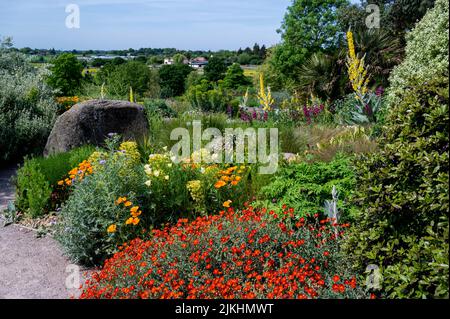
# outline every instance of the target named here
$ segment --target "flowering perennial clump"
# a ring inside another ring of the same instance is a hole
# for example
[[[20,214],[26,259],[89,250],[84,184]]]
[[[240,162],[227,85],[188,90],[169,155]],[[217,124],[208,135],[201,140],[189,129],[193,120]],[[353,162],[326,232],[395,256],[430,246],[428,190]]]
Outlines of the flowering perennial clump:
[[[81,298],[219,298],[233,299],[240,298],[349,298],[365,296],[364,291],[359,286],[356,278],[342,260],[337,258],[339,242],[343,235],[344,226],[336,224],[331,219],[320,220],[316,217],[311,216],[297,220],[293,219],[293,209],[285,209],[278,213],[246,207],[241,213],[229,208],[218,215],[200,217],[190,222],[186,219],[180,219],[177,224],[153,231],[149,240],[136,239],[121,247],[121,250],[105,262],[102,270],[93,274],[84,287]]]
[[[58,185],[61,186],[69,186],[73,185],[73,183],[82,181],[85,177],[92,174],[93,172],[93,168],[90,162],[86,160],[79,164],[79,165],[68,172],[68,177],[62,180],[58,181]]]

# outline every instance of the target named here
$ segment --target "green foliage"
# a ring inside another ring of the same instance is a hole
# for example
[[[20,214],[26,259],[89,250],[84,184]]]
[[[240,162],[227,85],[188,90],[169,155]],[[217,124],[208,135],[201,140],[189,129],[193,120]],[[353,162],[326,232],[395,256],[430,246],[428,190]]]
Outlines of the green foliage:
[[[282,45],[278,47],[275,53],[275,63],[280,72],[294,81],[298,73],[298,67],[314,52],[336,48],[339,42],[337,19],[337,10],[347,2],[344,0],[295,0],[289,8],[284,18],[280,31],[283,41]]]
[[[30,159],[26,159],[24,165],[18,170],[16,182],[16,205],[19,210],[25,212],[32,211],[30,217],[37,217],[43,215],[49,210],[54,208],[59,202],[59,198],[51,198],[51,194],[57,189],[57,182],[65,176],[69,170],[75,167],[81,162],[89,157],[96,149],[92,146],[85,146],[73,149],[69,152],[56,154],[48,157],[49,158],[39,157]]]
[[[335,121],[340,124],[349,125],[366,125],[372,123],[382,123],[385,115],[387,106],[386,105],[385,97],[379,96],[373,93],[368,93],[364,95],[362,102],[355,98],[355,94],[349,94],[342,99],[334,101],[333,107],[336,114],[335,117]]]
[[[448,190],[449,174],[448,77],[431,81],[425,85],[418,85],[404,91],[401,102],[392,109],[387,120],[386,133],[383,137],[383,148],[381,152],[363,158],[357,165],[359,193],[358,202],[365,211],[354,231],[347,250],[353,253],[356,261],[356,266],[363,270],[368,264],[376,264],[383,268],[383,291],[388,297],[401,298],[448,297],[448,219],[449,199]]]
[[[205,112],[209,112],[213,111],[218,112],[223,112],[226,110],[226,106],[229,99],[225,91],[221,85],[216,85],[206,80],[202,80],[201,84],[192,86],[189,89],[186,93],[187,100],[190,102],[193,107],[197,109]]]
[[[77,59],[73,54],[67,53],[63,53],[54,60],[53,61],[53,65],[50,69],[51,73],[47,80],[48,84],[57,91],[60,96],[71,96],[75,95],[81,86],[82,78],[83,78],[82,74],[83,66]]]
[[[188,75],[192,72],[192,68],[187,65],[181,64],[175,64],[173,65],[163,65],[159,70],[159,82],[161,89],[161,97],[166,98],[176,96],[180,96],[184,93],[185,89],[185,82]]]
[[[108,89],[111,93],[121,96],[127,96],[130,91],[130,86],[135,93],[141,96],[153,96],[157,95],[159,91],[158,81],[156,74],[152,73],[148,66],[143,63],[135,61],[131,61],[119,65],[112,70],[107,79]]]
[[[48,203],[52,190],[52,189],[44,174],[41,172],[39,164],[35,161],[31,160],[26,160],[23,167],[17,172],[17,177],[16,181],[17,185],[15,205],[19,211],[23,212],[28,216],[33,218],[41,216],[45,213],[45,209]]]
[[[390,89],[388,102],[390,107],[382,140],[382,150],[357,162],[358,190],[358,203],[364,211],[349,240],[347,250],[355,258],[355,266],[362,270],[369,264],[376,264],[382,269],[383,281],[383,293],[389,298],[448,298],[448,272],[449,166],[449,124],[448,105],[449,101],[448,74],[448,2],[438,0],[434,9],[430,10],[409,35],[404,62],[396,68],[390,78],[392,85]]]
[[[44,74],[31,66],[25,59],[23,55],[9,50],[5,47],[0,49],[0,142],[0,162],[20,159],[23,155],[31,153],[38,153],[42,151],[56,118],[57,105],[52,94],[51,90],[44,82]]]
[[[343,219],[347,220],[355,218],[355,211],[349,202],[349,198],[356,186],[355,176],[348,158],[339,157],[328,163],[321,162],[307,163],[294,163],[281,168],[269,184],[261,188],[259,195],[260,199],[257,206],[270,205],[280,207],[285,204],[289,207],[293,207],[299,216],[305,216],[305,214],[323,213],[325,201],[331,199],[331,193],[333,186],[336,186],[339,200],[338,205],[339,210]]]
[[[144,103],[144,107],[146,114],[147,117],[154,116],[156,112],[158,114],[162,117],[174,117],[177,115],[175,111],[168,106],[165,100],[161,99],[153,99],[151,100],[145,100]]]
[[[310,57],[306,59],[304,63],[301,67],[298,76],[298,80],[295,89],[300,92],[309,97],[312,94],[321,99],[331,101],[342,95],[345,91],[345,87],[348,79],[343,70],[345,65],[343,64],[344,59],[341,51],[338,51],[334,54],[327,54],[320,52],[313,53]]]
[[[224,79],[223,82],[224,87],[232,89],[236,89],[240,87],[247,86],[251,85],[251,81],[244,75],[244,71],[240,66],[239,64],[235,63],[229,67],[227,71]]]
[[[448,76],[448,59],[449,53],[448,49],[449,37],[449,5],[448,1],[442,0],[437,0],[434,8],[430,10],[418,24],[414,30],[407,35],[406,57],[402,64],[394,69],[389,79],[391,85],[388,91],[389,105],[393,107],[401,102],[404,90],[414,84],[421,84],[426,82],[438,75],[444,76]]]
[[[223,59],[219,57],[212,57],[208,62],[208,63],[204,68],[204,74],[208,81],[215,82],[216,82],[223,79],[227,70],[227,68],[224,59]]]

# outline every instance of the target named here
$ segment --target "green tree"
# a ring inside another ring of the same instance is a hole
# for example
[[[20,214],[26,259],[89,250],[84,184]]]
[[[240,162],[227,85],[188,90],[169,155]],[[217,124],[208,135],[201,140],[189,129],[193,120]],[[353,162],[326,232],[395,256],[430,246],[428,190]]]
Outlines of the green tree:
[[[174,55],[173,58],[175,64],[183,64],[183,62],[187,59],[186,56],[180,53],[178,53]]]
[[[204,73],[207,79],[212,82],[216,82],[223,79],[226,71],[227,71],[227,68],[224,59],[217,57],[213,57],[208,61],[208,65],[206,65],[204,69]]]
[[[288,10],[285,16],[281,28],[277,31],[281,34],[283,42],[275,51],[275,60],[276,66],[287,77],[295,80],[299,68],[308,57],[314,52],[326,50],[333,50],[338,46],[340,38],[339,28],[337,18],[337,10],[346,3],[346,0],[295,0]]]
[[[247,86],[251,84],[251,81],[244,75],[244,71],[240,66],[239,64],[235,63],[229,67],[224,78],[223,83],[226,88],[236,89],[242,86]]]
[[[176,64],[172,65],[163,65],[159,70],[159,82],[161,89],[161,97],[164,98],[175,96],[181,96],[185,91],[185,82],[188,75],[192,72],[192,68],[187,65],[181,64]]]
[[[126,96],[129,92],[131,87],[135,93],[142,96],[146,95],[153,85],[157,85],[157,81],[152,76],[150,69],[143,63],[135,61],[132,61],[116,66],[110,74],[107,81],[109,91],[114,94],[121,96]]]
[[[53,65],[50,69],[51,73],[47,80],[48,84],[53,88],[57,90],[59,95],[64,96],[70,96],[75,95],[78,91],[80,89],[83,77],[82,75],[83,67],[82,65],[73,54],[68,53],[64,53],[59,56],[53,61]]]

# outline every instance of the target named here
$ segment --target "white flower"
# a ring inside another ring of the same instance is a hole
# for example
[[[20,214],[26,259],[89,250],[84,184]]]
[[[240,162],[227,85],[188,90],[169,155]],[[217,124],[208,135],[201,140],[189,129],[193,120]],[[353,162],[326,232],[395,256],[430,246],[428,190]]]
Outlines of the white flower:
[[[202,167],[201,166],[200,171],[203,175],[204,174],[206,170],[204,169],[206,168]]]
[[[153,174],[156,178],[157,177],[160,175],[160,171],[158,170],[157,170],[153,172]]]
[[[171,163],[167,164],[168,167],[171,168],[173,164]]]
[[[147,180],[145,183],[146,186],[150,187],[151,185],[151,180]]]
[[[164,146],[163,149],[165,151],[167,151],[167,146]]]
[[[167,174],[164,178],[165,180],[169,180],[169,176]]]

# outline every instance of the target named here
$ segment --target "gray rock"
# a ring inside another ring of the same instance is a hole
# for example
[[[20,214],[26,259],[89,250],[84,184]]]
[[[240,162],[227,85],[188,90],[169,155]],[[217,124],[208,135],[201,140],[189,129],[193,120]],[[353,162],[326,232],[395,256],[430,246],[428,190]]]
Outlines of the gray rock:
[[[67,151],[73,148],[86,144],[101,145],[107,137],[109,133],[116,133],[120,134],[126,139],[136,139],[148,133],[148,123],[142,106],[137,104],[124,101],[102,100],[90,100],[75,105],[70,109],[58,117],[48,139],[44,152],[44,156]]]

